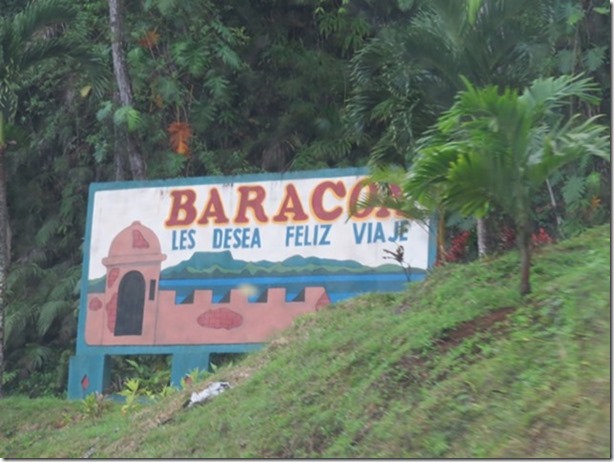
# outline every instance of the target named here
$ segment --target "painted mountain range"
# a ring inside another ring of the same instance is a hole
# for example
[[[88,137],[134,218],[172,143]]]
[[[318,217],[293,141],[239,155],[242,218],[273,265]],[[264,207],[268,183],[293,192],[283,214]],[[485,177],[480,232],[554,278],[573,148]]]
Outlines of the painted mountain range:
[[[366,266],[352,260],[339,260],[315,257],[304,257],[297,255],[292,256],[280,262],[273,262],[265,260],[251,262],[235,259],[230,251],[222,251],[220,252],[195,252],[189,259],[161,271],[160,280],[210,279],[244,277],[277,277],[303,275],[307,274],[320,276],[333,275],[388,274],[403,274],[403,268],[398,264],[387,263],[374,267]],[[89,285],[90,292],[103,291],[105,276],[91,281]],[[423,276],[426,272],[422,269],[412,268],[411,274]]]
[[[399,264],[384,264],[374,268],[366,266],[352,260],[338,260],[315,257],[303,257],[298,255],[292,256],[280,262],[273,262],[265,260],[250,262],[234,259],[230,250],[220,252],[195,252],[191,258],[162,271],[160,279],[183,279],[206,278],[237,276],[280,276],[294,274],[316,274],[320,275],[333,274],[389,273],[403,271]]]

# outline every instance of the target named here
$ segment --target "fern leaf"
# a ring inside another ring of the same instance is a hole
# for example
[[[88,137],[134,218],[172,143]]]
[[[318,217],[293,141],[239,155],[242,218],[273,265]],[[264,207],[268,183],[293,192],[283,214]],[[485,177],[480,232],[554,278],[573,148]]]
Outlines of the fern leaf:
[[[606,46],[598,46],[590,49],[585,52],[582,57],[583,62],[589,72],[593,72],[599,68],[605,60],[607,48]]]
[[[171,147],[176,154],[187,155],[189,152],[189,146],[188,142],[192,134],[190,125],[188,123],[180,122],[172,122],[167,129],[170,137],[170,143]]]
[[[141,117],[139,111],[131,106],[124,106],[115,111],[113,119],[115,124],[119,126],[125,125],[129,132],[133,132],[139,128],[141,124]]]
[[[112,110],[112,105],[111,101],[106,101],[101,104],[101,108],[97,111],[96,116],[96,117],[98,121],[102,121],[107,118],[110,114]]]
[[[562,188],[562,194],[565,202],[567,206],[572,208],[577,205],[578,201],[582,198],[584,194],[586,189],[586,185],[585,178],[580,176],[574,176],[570,178]]]

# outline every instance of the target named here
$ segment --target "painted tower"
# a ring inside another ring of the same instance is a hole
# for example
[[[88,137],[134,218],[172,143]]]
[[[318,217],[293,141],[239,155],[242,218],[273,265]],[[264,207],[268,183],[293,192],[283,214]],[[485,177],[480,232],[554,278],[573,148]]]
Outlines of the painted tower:
[[[159,240],[153,231],[143,225],[138,221],[134,221],[131,225],[124,229],[113,239],[107,256],[101,261],[106,268],[106,281],[104,293],[89,299],[88,314],[92,317],[103,317],[104,323],[87,322],[86,341],[91,344],[124,344],[143,343],[153,344],[159,307],[158,287],[162,260],[166,260],[166,255],[162,254]]]

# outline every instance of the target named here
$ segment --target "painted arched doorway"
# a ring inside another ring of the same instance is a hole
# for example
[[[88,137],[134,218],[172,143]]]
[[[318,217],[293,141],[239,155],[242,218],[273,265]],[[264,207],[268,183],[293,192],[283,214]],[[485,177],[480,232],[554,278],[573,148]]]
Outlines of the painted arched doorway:
[[[143,319],[145,296],[145,280],[142,274],[137,271],[129,271],[122,279],[119,286],[117,312],[114,335],[118,336],[127,335],[142,335]]]

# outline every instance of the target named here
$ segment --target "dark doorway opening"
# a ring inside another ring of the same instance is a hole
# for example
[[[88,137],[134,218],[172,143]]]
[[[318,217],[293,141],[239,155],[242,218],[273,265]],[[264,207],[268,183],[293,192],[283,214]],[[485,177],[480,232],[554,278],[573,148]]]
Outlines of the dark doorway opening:
[[[142,333],[146,283],[143,275],[137,271],[129,271],[122,279],[119,286],[117,312],[114,335],[118,336],[127,335],[141,335]]]

